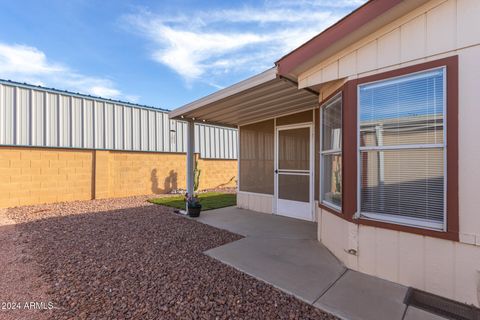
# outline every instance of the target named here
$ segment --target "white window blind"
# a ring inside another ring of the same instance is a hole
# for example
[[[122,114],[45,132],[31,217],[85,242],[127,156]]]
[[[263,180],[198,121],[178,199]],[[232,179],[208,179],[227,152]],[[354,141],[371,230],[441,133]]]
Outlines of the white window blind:
[[[396,223],[442,230],[445,224],[445,156],[446,152],[445,135],[445,67],[362,85],[359,86],[359,206],[361,215],[369,218]]]
[[[339,94],[332,98],[321,107],[321,165],[320,163],[321,173],[320,198],[323,203],[336,209],[340,209],[342,201],[342,96]]]

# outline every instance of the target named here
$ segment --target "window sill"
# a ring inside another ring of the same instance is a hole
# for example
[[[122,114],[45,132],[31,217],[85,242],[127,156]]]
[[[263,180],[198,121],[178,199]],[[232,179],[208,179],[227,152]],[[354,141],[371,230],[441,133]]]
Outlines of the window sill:
[[[402,216],[394,215],[385,215],[372,213],[368,213],[362,212],[359,219],[364,219],[398,225],[415,228],[431,230],[441,232],[445,232],[444,225],[440,223],[430,222],[421,219],[411,218],[406,218]]]
[[[342,208],[335,208],[331,206],[329,206],[323,203],[319,202],[318,205],[318,207],[329,212],[339,216],[342,218],[344,218],[343,213],[341,209]]]
[[[410,226],[388,222],[375,220],[364,217],[360,217],[362,218],[352,220],[356,223],[362,225],[386,229],[403,232],[438,238],[448,240],[455,241],[459,242],[459,236],[458,232],[444,231],[440,231],[418,227]]]

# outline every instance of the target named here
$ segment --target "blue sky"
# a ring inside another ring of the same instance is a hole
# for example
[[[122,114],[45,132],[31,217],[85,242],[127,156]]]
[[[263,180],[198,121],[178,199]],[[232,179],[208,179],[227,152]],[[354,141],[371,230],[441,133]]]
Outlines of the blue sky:
[[[201,1],[179,0],[175,1],[69,0],[18,0],[2,2],[0,14],[0,72],[0,78],[40,85],[171,109],[175,108],[269,68],[280,57],[323,30],[365,2],[365,0],[300,0],[296,1],[278,0],[254,1]]]

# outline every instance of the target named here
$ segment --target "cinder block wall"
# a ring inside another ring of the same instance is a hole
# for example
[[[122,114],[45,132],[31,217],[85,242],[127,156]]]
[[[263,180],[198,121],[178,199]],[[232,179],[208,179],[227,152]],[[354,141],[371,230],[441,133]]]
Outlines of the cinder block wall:
[[[197,160],[198,168],[201,170],[199,182],[199,189],[208,189],[230,187],[236,187],[237,181],[237,172],[238,164],[237,160],[204,159],[199,159],[197,153]]]
[[[69,149],[0,147],[0,208],[66,201],[96,199],[127,196],[166,193],[176,189],[185,189],[186,155],[179,153],[130,152]],[[198,159],[198,167],[202,170],[199,189],[205,189],[227,187],[232,187],[236,186],[237,160],[220,160]]]

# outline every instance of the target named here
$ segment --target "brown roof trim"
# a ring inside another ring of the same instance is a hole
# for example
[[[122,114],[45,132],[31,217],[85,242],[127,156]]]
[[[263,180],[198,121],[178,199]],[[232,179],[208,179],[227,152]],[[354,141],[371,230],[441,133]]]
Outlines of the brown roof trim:
[[[279,59],[276,63],[278,70],[278,74],[285,76],[297,67],[336,42],[397,5],[404,0],[371,0],[366,3],[343,18],[336,23],[325,30],[302,45]]]

